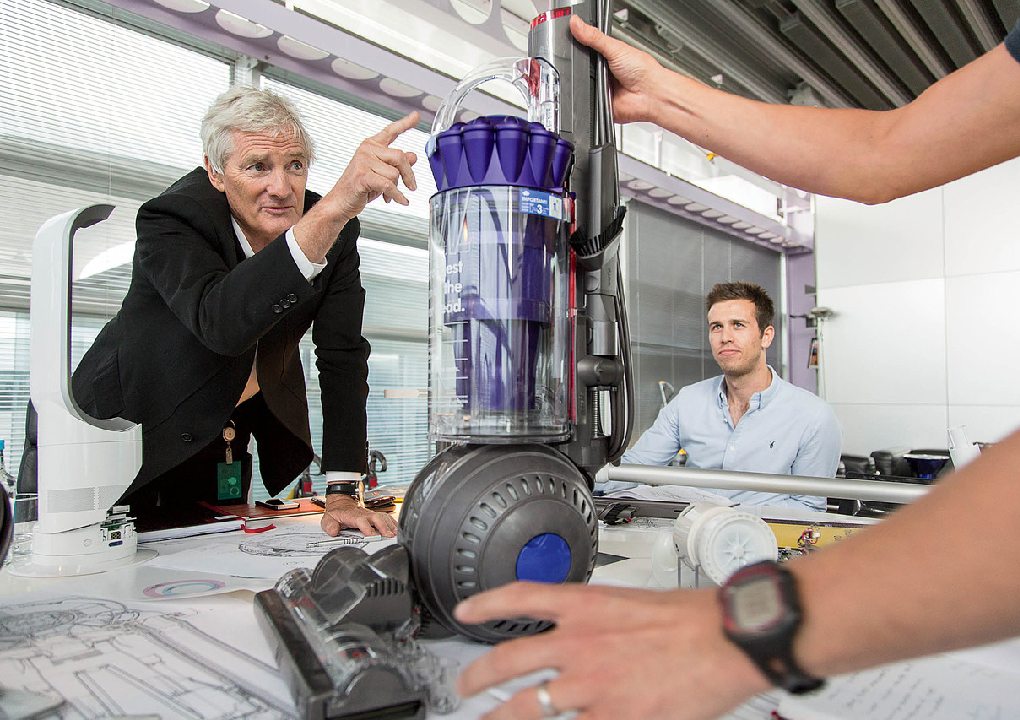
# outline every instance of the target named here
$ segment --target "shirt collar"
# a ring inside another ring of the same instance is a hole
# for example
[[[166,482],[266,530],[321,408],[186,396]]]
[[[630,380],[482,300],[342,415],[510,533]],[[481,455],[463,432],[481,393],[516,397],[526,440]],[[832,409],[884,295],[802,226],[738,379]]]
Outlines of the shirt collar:
[[[763,408],[777,396],[780,379],[775,370],[769,364],[768,368],[771,374],[771,382],[768,388],[754,396],[758,398],[759,408]]]
[[[253,249],[235,218],[231,214],[231,222],[235,231],[236,236],[244,253],[246,258],[251,258],[255,253]]]
[[[769,364],[767,366],[771,374],[771,382],[768,388],[763,391],[753,394],[750,400],[750,409],[760,409],[765,407],[778,393],[779,377],[774,369]],[[728,403],[725,390],[725,376],[721,375],[716,378],[715,389],[719,407],[724,408],[728,408]]]
[[[726,397],[724,381],[726,376],[720,375],[715,379],[715,392],[719,408],[724,408],[728,407],[728,402]]]

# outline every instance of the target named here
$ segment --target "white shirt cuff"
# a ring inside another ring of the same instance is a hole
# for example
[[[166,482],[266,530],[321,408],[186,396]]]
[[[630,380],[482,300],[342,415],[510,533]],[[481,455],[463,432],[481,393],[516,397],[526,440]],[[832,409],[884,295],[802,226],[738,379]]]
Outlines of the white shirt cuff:
[[[291,228],[286,231],[285,236],[290,251],[299,270],[309,282],[315,277],[326,267],[326,263],[314,263],[308,259],[298,244]]]
[[[361,474],[356,472],[340,471],[326,471],[325,475],[327,484],[340,481],[355,482],[359,481],[361,477]]]

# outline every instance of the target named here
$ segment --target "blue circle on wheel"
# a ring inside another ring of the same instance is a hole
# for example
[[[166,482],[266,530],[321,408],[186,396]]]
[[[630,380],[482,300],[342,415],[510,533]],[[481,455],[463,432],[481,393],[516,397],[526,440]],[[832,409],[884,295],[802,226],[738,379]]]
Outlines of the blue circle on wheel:
[[[566,580],[571,566],[571,551],[567,542],[555,533],[544,533],[533,538],[523,547],[518,556],[516,566],[517,580],[550,583],[560,583]]]

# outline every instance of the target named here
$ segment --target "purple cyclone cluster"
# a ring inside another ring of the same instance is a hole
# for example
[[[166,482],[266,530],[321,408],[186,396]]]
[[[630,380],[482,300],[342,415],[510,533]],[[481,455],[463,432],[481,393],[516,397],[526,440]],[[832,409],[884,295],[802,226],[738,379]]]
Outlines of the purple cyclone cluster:
[[[512,116],[482,116],[468,123],[457,123],[436,136],[429,161],[439,191],[475,185],[507,185],[537,188],[552,192],[562,192],[572,157],[573,145],[545,128],[541,123],[531,122]]]

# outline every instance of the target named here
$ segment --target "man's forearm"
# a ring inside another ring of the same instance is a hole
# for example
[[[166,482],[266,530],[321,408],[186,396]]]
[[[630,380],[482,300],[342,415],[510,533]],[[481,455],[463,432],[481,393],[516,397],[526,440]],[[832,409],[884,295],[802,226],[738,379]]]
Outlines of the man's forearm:
[[[986,643],[1020,633],[1020,567],[1013,560],[1020,555],[1020,504],[1016,492],[1016,477],[1020,463],[1020,432],[995,446],[982,457],[945,480],[928,495],[851,540],[789,564],[799,579],[806,617],[794,651],[805,670],[824,676],[861,669],[887,662]]]
[[[886,166],[894,167],[895,162],[874,148],[874,137],[884,132],[882,127],[889,118],[858,110],[836,110],[773,104],[750,100],[705,86],[689,78],[673,73],[670,79],[662,78],[662,93],[652,121],[704,148],[757,173],[786,185],[821,194],[870,202],[882,201],[904,193],[885,188],[885,181],[889,176]],[[859,147],[856,151],[847,153],[847,145]],[[860,163],[846,161],[855,154]]]
[[[811,192],[869,203],[883,202],[943,184],[1017,155],[1019,139],[1010,130],[1020,118],[1020,66],[1001,45],[978,60],[938,82],[907,106],[884,112],[849,109],[827,109],[763,103],[728,94],[666,70],[657,76],[650,120],[723,157],[778,182]],[[959,143],[959,137],[981,137],[980,143]]]
[[[323,201],[320,201],[303,216],[293,228],[295,240],[310,262],[320,264],[324,262],[326,255],[343,229],[353,216],[349,217]]]

